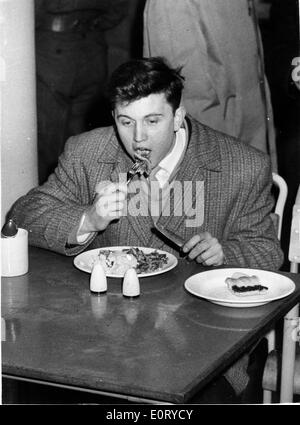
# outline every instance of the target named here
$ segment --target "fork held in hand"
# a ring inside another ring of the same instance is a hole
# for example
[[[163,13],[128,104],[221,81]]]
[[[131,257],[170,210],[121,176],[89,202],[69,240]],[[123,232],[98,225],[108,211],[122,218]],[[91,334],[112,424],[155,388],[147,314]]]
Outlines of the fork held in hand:
[[[138,161],[137,163],[136,161],[127,173],[127,184],[131,181],[136,174],[140,174],[140,175],[145,173],[145,161]]]
[[[137,162],[135,162],[132,167],[131,167],[127,173],[127,184],[131,181],[134,176],[139,172],[141,167],[141,163]]]

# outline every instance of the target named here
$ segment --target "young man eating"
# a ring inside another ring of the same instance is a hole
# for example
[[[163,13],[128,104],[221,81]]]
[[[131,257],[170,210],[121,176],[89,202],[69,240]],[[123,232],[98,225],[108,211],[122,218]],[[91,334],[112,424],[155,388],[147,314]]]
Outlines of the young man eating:
[[[205,265],[215,266],[224,264],[277,270],[282,262],[282,254],[270,214],[273,206],[273,200],[270,193],[272,178],[268,156],[224,134],[215,131],[186,116],[184,106],[180,104],[183,80],[178,71],[170,68],[161,58],[152,58],[131,61],[120,66],[112,75],[109,92],[115,126],[96,129],[69,139],[55,171],[44,185],[34,189],[17,201],[10,215],[22,226],[29,230],[29,241],[33,245],[74,256],[87,248],[116,245],[135,245],[166,249],[176,253],[153,229],[153,218],[184,239],[185,243],[183,250],[189,258]],[[150,162],[151,172],[149,176],[136,175],[130,185],[126,185],[126,175],[136,159],[142,156]],[[147,208],[136,206],[139,202]]]
[[[271,194],[272,177],[269,156],[231,137],[203,125],[185,114],[181,99],[183,80],[178,70],[172,68],[161,58],[131,60],[121,65],[112,75],[109,87],[109,94],[115,126],[97,129],[70,138],[67,142],[56,169],[45,184],[32,190],[16,202],[10,213],[10,217],[16,220],[19,226],[29,230],[29,244],[72,256],[88,249],[111,246],[147,246],[171,252],[179,257],[180,253],[154,230],[154,222],[162,224],[184,241],[183,252],[187,258],[207,266],[227,265],[274,270],[278,270],[282,263],[283,257],[271,216],[273,201]],[[241,361],[225,374],[238,393],[247,385],[246,367],[247,362]],[[146,167],[127,182],[127,174],[135,162],[146,163]]]

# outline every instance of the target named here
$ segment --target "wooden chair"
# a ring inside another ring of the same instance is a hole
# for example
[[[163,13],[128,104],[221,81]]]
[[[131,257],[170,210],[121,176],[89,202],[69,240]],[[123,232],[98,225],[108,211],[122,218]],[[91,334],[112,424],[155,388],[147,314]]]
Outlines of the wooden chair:
[[[276,391],[280,391],[280,402],[284,403],[293,401],[293,394],[300,394],[300,353],[296,354],[296,345],[299,340],[300,323],[298,306],[295,306],[291,312],[284,318],[284,326],[292,342],[290,350],[283,355],[275,350],[275,338],[273,347],[271,343],[269,353],[265,366],[262,385],[264,392],[264,396],[263,403],[272,403],[272,393]],[[299,186],[293,210],[290,238],[289,251],[290,272],[294,273],[298,273],[298,266],[300,262],[300,184]],[[279,386],[280,382],[281,369],[286,370],[285,365],[281,362],[281,358],[285,358],[285,362],[294,367],[289,367],[290,373],[288,380],[289,384],[287,387]]]

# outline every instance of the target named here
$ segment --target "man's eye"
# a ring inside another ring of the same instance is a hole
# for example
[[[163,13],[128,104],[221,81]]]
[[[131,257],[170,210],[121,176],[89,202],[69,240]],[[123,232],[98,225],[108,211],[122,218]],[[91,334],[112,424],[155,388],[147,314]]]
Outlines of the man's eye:
[[[124,126],[130,126],[131,125],[131,121],[121,121],[121,124]]]
[[[154,125],[158,123],[158,119],[148,119],[148,124],[153,125]]]

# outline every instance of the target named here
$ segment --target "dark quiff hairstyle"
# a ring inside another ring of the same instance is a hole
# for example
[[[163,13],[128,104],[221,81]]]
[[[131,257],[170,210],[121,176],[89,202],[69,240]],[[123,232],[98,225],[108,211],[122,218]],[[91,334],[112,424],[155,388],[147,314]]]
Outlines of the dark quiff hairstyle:
[[[172,107],[174,113],[180,104],[184,78],[180,73],[181,68],[173,69],[169,66],[164,58],[160,57],[153,57],[151,58],[135,59],[122,64],[112,73],[108,87],[108,93],[111,109],[114,110],[117,103],[129,103],[133,101],[138,100],[151,94],[157,94],[164,93],[167,101]]]

